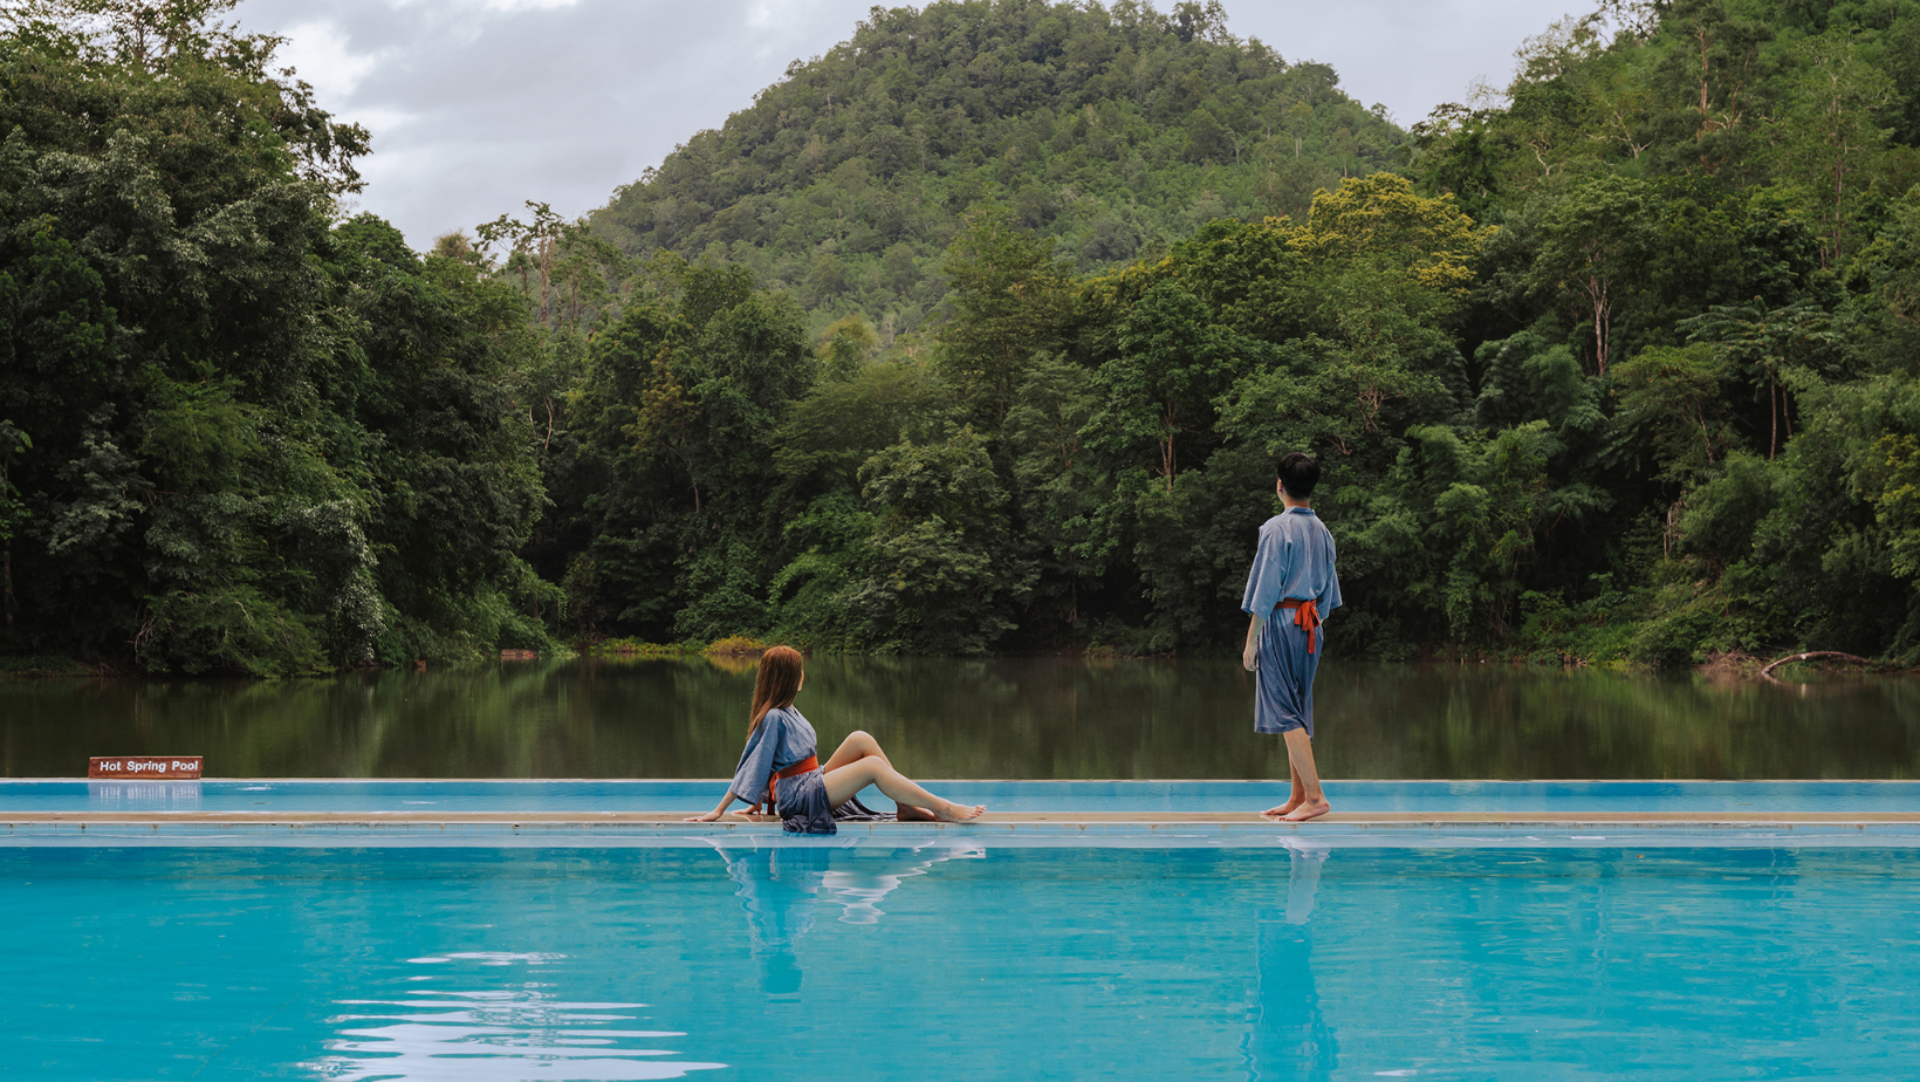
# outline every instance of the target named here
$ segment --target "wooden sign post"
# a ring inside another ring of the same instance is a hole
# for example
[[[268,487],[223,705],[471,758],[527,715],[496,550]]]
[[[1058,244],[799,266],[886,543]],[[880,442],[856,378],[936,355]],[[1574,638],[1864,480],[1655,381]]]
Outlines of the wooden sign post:
[[[88,779],[147,780],[176,780],[199,779],[202,775],[202,756],[118,756],[114,757],[91,757],[89,763]]]

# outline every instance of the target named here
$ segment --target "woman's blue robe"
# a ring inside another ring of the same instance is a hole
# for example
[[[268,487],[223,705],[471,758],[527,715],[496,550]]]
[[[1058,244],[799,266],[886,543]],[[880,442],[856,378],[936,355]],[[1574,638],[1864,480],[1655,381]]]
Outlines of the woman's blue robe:
[[[818,755],[818,737],[808,721],[792,706],[770,709],[750,735],[729,788],[735,797],[753,806],[766,800],[769,779],[783,769]],[[852,798],[838,808],[830,807],[821,770],[816,770],[776,780],[774,809],[787,833],[836,834],[835,820],[876,820],[890,817],[874,812]]]

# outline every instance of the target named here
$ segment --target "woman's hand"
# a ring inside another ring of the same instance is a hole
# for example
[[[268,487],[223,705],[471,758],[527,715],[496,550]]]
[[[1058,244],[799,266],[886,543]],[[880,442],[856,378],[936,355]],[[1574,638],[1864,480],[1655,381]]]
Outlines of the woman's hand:
[[[730,791],[717,806],[711,811],[702,815],[684,818],[684,822],[712,822],[718,820],[735,799],[734,795]]]

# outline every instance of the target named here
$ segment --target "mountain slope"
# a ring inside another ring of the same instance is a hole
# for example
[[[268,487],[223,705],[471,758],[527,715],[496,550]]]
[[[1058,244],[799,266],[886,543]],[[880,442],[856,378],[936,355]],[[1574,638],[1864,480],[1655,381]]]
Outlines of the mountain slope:
[[[1087,271],[1163,250],[1212,218],[1304,213],[1315,189],[1384,167],[1403,143],[1403,132],[1341,91],[1330,66],[1288,63],[1262,43],[1232,38],[1218,3],[1183,3],[1168,15],[1129,0],[1106,7],[1028,0],[949,0],[914,9],[875,9],[849,41],[789,72],[719,130],[699,133],[595,215],[594,226],[636,256],[663,249],[745,265],[768,287],[793,289],[820,325],[852,311],[866,314],[888,334],[918,327],[946,296],[939,259],[968,209],[986,200],[1005,204],[1017,225],[1051,237]]]

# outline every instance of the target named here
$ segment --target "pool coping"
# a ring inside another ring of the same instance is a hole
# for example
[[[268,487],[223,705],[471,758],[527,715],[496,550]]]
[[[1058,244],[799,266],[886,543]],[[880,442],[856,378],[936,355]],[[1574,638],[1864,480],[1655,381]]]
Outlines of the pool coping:
[[[227,784],[294,784],[347,785],[394,784],[398,785],[479,784],[533,785],[550,784],[638,785],[673,784],[727,786],[731,777],[509,777],[288,777],[284,776],[234,777],[208,776],[192,779],[106,779],[77,776],[0,777],[0,784],[147,783],[190,781]],[[1676,785],[1822,784],[1920,786],[1918,778],[1433,778],[1346,777],[1325,779],[1328,784],[1514,785],[1596,785],[1603,784]],[[1285,786],[1288,779],[1235,778],[922,778],[920,783],[932,786],[961,784],[1154,785]]]
[[[649,810],[620,809],[627,786],[725,787],[727,779],[250,779],[199,779],[216,784],[352,786],[505,785],[481,809],[219,809],[137,807],[0,811],[0,847],[129,845],[242,846],[659,846],[841,844],[880,846],[1266,846],[1591,845],[1877,845],[1920,849],[1920,801],[1910,810],[1798,811],[1764,810],[1474,810],[1468,809],[1339,811],[1303,824],[1267,819],[1255,810],[1269,801],[1278,783],[1263,780],[1077,781],[1039,783],[1059,790],[1050,809],[992,808],[983,819],[966,824],[843,822],[832,839],[785,835],[773,817],[731,814],[715,822],[687,822],[698,806],[667,811],[654,799]],[[1098,810],[1110,786],[1228,789],[1246,810]],[[556,783],[601,786],[597,809],[514,809],[521,787]],[[1833,782],[1726,782],[1642,779],[1628,784],[1660,786],[1819,785]],[[1531,785],[1612,785],[1620,782],[1475,783],[1451,779],[1423,779],[1422,786]],[[1839,784],[1874,788],[1920,786],[1916,779],[1849,780]],[[78,778],[0,780],[0,786],[74,785]],[[1407,784],[1386,779],[1352,779],[1359,783]],[[152,782],[148,785],[197,786],[198,782]],[[82,782],[113,789],[128,782]]]
[[[1745,826],[1757,825],[1842,825],[1859,823],[1920,824],[1920,812],[1797,812],[1793,813],[1665,812],[1333,812],[1309,822],[1293,823],[1271,819],[1257,813],[1185,812],[1023,812],[993,813],[971,823],[860,823],[874,829],[901,829],[928,826],[960,830],[1042,824],[1233,825],[1298,828],[1367,824],[1437,825],[1649,825],[1672,824]],[[697,830],[779,824],[775,817],[734,815],[717,822],[691,822],[680,812],[636,812],[504,811],[438,812],[343,811],[339,812],[262,811],[0,812],[0,829],[27,823],[126,824],[173,823],[228,824],[394,824],[476,823],[566,825],[640,824]]]
[[[1317,849],[1486,848],[1624,849],[1739,848],[1792,849],[1857,848],[1920,849],[1920,813],[1814,813],[1786,816],[1699,813],[1637,814],[1349,813],[1303,823],[1276,822],[1254,814],[1178,813],[1011,813],[966,824],[847,822],[830,838],[785,834],[777,823],[742,819],[699,824],[661,813],[488,813],[52,813],[10,815],[0,822],[0,848],[455,849],[658,849],[817,846],[886,849]]]

